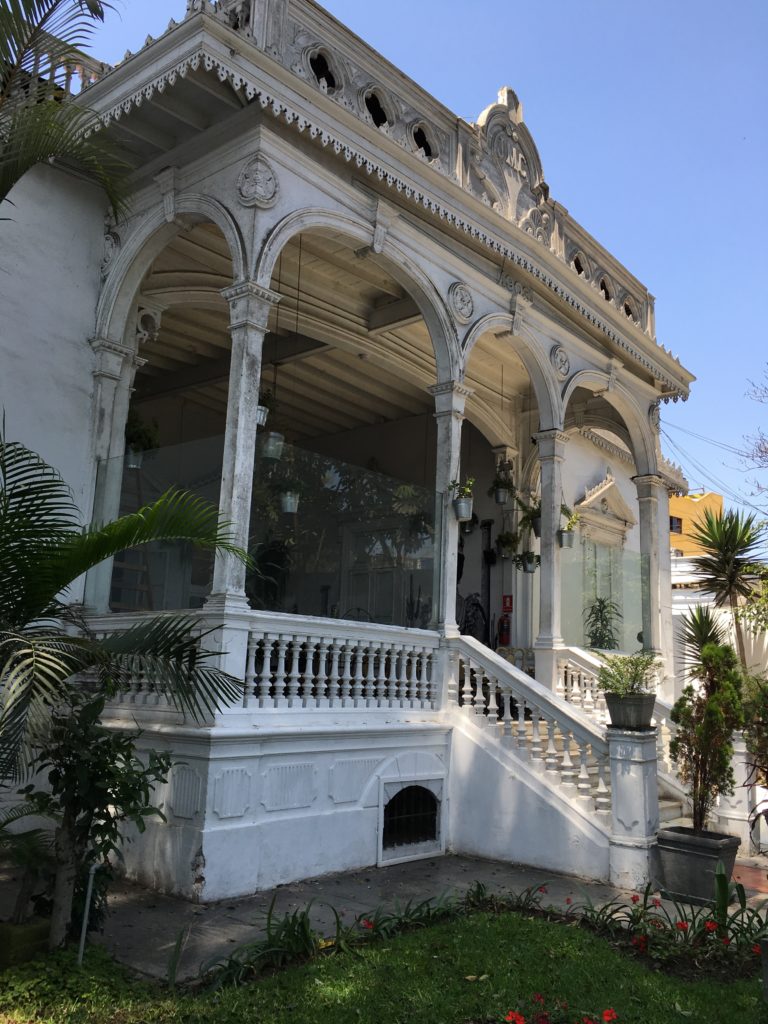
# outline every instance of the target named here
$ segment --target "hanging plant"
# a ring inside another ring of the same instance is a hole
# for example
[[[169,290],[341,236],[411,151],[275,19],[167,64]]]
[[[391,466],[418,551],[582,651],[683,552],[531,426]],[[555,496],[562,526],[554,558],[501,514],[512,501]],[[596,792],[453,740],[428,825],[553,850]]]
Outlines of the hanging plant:
[[[519,533],[511,531],[503,531],[498,534],[496,540],[497,549],[499,556],[503,559],[507,559],[515,555],[519,542]]]
[[[466,479],[464,484],[457,480],[452,480],[450,486],[454,493],[453,506],[456,517],[459,522],[467,522],[472,520],[473,510],[473,489],[475,481],[472,477]]]
[[[143,462],[143,452],[159,448],[159,427],[157,421],[145,422],[132,408],[128,415],[125,428],[126,456],[126,467],[130,469],[141,469]]]
[[[515,489],[510,469],[510,464],[506,463],[499,463],[493,480],[488,491],[489,496],[493,497],[496,504],[504,506],[509,503],[511,497],[514,497]]]
[[[519,520],[519,526],[521,533],[526,530],[533,533],[537,540],[541,535],[541,498],[534,498],[530,505],[525,502],[518,496],[516,500],[518,507],[522,513]]]
[[[269,414],[274,408],[275,403],[273,393],[271,389],[260,391],[257,409],[257,426],[261,427],[265,425]]]

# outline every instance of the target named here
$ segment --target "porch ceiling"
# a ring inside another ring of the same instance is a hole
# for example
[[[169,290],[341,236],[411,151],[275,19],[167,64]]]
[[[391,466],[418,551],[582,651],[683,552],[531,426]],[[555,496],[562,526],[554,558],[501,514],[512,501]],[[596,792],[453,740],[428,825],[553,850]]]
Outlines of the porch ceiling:
[[[275,392],[276,410],[269,422],[294,441],[338,433],[359,427],[431,412],[434,404],[426,389],[437,380],[431,342],[424,320],[407,293],[373,257],[358,257],[345,238],[334,235],[310,234],[293,240],[283,249],[270,286],[283,297],[271,313],[262,371],[264,386]],[[139,403],[183,392],[185,398],[224,415],[226,410],[230,344],[227,304],[219,292],[232,283],[231,262],[225,241],[217,229],[205,223],[184,231],[158,256],[142,284],[141,298],[163,309],[160,332],[143,345],[140,355],[148,361],[137,373],[135,401]],[[528,376],[512,348],[489,335],[478,342],[471,358],[467,383],[476,391],[468,410],[511,421],[514,402],[523,401],[529,392]]]

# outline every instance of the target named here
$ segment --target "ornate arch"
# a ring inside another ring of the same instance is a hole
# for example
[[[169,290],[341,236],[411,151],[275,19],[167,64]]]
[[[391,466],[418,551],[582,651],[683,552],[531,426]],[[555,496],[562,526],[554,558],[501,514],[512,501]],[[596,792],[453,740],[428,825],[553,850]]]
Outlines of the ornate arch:
[[[406,289],[424,317],[432,343],[436,365],[437,380],[461,379],[461,358],[457,333],[443,300],[432,282],[393,234],[393,226],[380,238],[374,236],[373,247],[395,279]],[[253,277],[259,285],[269,288],[278,258],[286,244],[295,236],[306,231],[330,231],[342,233],[355,242],[371,245],[373,228],[370,221],[353,215],[320,208],[306,208],[289,214],[273,227],[257,255],[253,269]]]
[[[638,475],[655,475],[658,471],[658,460],[655,436],[648,419],[647,411],[640,406],[636,398],[628,388],[613,376],[603,371],[595,370],[582,370],[573,375],[563,388],[562,408],[566,411],[576,389],[582,388],[602,397],[619,415],[629,435],[630,445],[635,461]]]
[[[131,309],[142,278],[158,254],[182,229],[176,218],[184,217],[187,226],[208,220],[220,229],[227,243],[232,260],[234,283],[244,278],[248,266],[245,245],[238,224],[227,208],[215,198],[203,194],[187,193],[174,197],[174,221],[168,221],[162,204],[157,205],[140,222],[131,234],[115,260],[100,296],[96,312],[96,337],[122,340]]]
[[[491,313],[483,317],[472,326],[465,338],[463,345],[465,371],[470,359],[473,347],[484,333],[509,334],[509,340],[515,344],[515,354],[518,355],[530,377],[538,406],[541,430],[561,429],[563,420],[563,405],[549,361],[536,337],[524,324],[514,333],[514,317],[507,313]],[[500,345],[508,342],[505,338],[499,340]]]

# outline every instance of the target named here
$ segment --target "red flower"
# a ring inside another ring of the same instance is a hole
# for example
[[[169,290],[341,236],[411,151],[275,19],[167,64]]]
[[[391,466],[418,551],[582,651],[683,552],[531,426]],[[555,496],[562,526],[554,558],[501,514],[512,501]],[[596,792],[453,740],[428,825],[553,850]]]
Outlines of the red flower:
[[[602,1020],[607,1023],[618,1020],[618,1015],[614,1009],[610,1008],[604,1010],[602,1016]]]
[[[640,896],[637,894],[633,894],[631,897],[631,901],[633,904],[637,904],[640,900]]]
[[[504,1020],[510,1024],[526,1024],[525,1019],[521,1014],[514,1010],[510,1010],[507,1014]]]
[[[687,932],[689,928],[688,922],[682,921],[677,921],[676,924],[676,929],[682,932]]]
[[[717,930],[717,922],[710,920],[705,923],[705,928],[707,932],[713,932]]]
[[[371,930],[375,927],[373,921],[365,917],[361,922],[362,927],[366,929]]]
[[[658,907],[657,908],[661,906],[661,900],[658,898],[654,898],[652,902],[654,907]]]
[[[722,937],[721,941],[724,946],[729,946],[731,942],[730,938],[726,937]]]
[[[757,955],[761,955],[761,948],[759,943],[755,943],[752,947],[752,952]]]
[[[543,995],[539,993],[535,993],[532,998],[535,1003],[544,1004],[545,1000]]]
[[[548,890],[546,885],[542,885],[540,886],[539,886],[537,892],[545,894],[549,891]]]

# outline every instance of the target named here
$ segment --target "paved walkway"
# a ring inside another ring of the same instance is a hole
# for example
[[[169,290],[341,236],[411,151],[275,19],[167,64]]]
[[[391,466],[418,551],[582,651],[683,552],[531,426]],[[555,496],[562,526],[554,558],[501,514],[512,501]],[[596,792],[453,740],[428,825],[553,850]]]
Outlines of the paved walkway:
[[[106,946],[117,959],[150,976],[165,977],[170,956],[180,931],[190,929],[179,968],[178,979],[196,977],[202,962],[229,954],[236,946],[258,938],[262,934],[265,915],[273,898],[278,916],[310,904],[313,926],[324,935],[334,934],[333,906],[346,924],[381,905],[392,907],[450,893],[463,893],[477,880],[491,891],[510,890],[518,892],[530,886],[547,885],[541,902],[565,911],[568,899],[578,904],[587,898],[599,905],[621,895],[621,891],[607,885],[517,865],[463,856],[447,856],[381,868],[333,875],[284,886],[252,897],[198,906],[176,898],[160,896],[121,882],[110,899],[111,910],[104,934],[95,939]],[[738,864],[735,875],[746,887],[752,902],[761,901],[768,892],[768,860],[761,858]]]
[[[277,916],[311,904],[311,916],[315,929],[326,935],[334,934],[333,906],[346,924],[381,905],[391,908],[450,893],[462,893],[478,880],[492,892],[547,886],[541,902],[565,911],[568,900],[578,904],[587,898],[600,905],[622,894],[612,886],[522,866],[463,856],[448,856],[380,868],[331,875],[285,886],[249,897],[210,904],[193,904],[178,898],[159,895],[124,882],[116,882],[110,894],[110,908],[104,933],[92,939],[106,947],[117,959],[144,975],[164,979],[177,938],[182,932],[187,936],[177,972],[178,981],[196,977],[203,962],[229,954],[236,946],[258,939],[263,933],[264,919],[273,897]],[[768,859],[761,857],[738,862],[733,876],[744,884],[752,903],[760,903],[768,894]],[[16,885],[9,871],[0,871],[0,919],[10,911]]]

